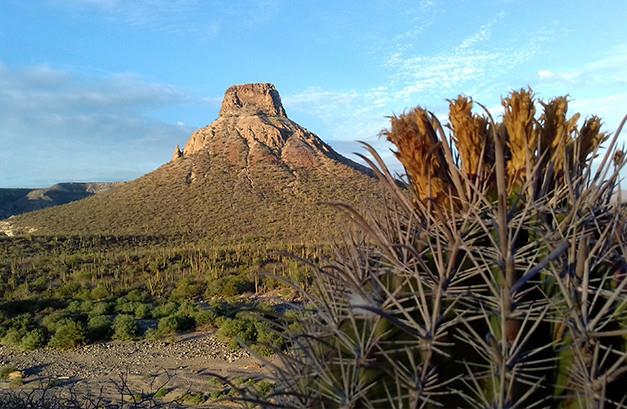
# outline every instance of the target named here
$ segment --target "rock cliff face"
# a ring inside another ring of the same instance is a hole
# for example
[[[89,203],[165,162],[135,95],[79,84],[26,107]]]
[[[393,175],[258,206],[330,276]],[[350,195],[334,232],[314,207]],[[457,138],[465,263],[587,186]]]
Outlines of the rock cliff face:
[[[247,84],[230,87],[226,92],[219,117],[208,126],[193,133],[184,148],[175,150],[172,160],[155,171],[106,193],[94,196],[79,202],[10,219],[10,229],[17,234],[34,228],[40,234],[55,233],[90,234],[159,234],[195,236],[221,243],[248,241],[284,242],[323,241],[333,239],[347,224],[338,222],[338,212],[323,202],[340,201],[359,207],[371,207],[383,196],[376,180],[366,168],[340,155],[318,137],[288,118],[277,91],[272,84]]]
[[[221,155],[226,157],[232,165],[247,166],[261,162],[272,163],[281,163],[291,168],[310,168],[320,166],[344,165],[367,172],[363,167],[341,156],[314,134],[289,119],[283,107],[278,93],[272,83],[234,85],[226,91],[220,112],[220,117],[210,125],[194,133],[184,148],[184,155],[189,156],[201,152],[207,152],[211,155]]]
[[[220,112],[221,117],[231,116],[260,115],[272,117],[287,117],[281,102],[280,96],[273,84],[265,83],[252,84],[236,85],[227,89],[223,101]]]

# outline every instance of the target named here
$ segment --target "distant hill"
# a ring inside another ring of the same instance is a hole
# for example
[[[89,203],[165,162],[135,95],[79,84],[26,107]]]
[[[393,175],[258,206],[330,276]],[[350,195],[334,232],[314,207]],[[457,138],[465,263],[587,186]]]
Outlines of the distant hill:
[[[63,204],[79,200],[110,189],[120,184],[118,183],[59,183],[47,188],[37,189],[18,189],[0,188],[0,220],[8,217]]]
[[[377,180],[368,169],[340,155],[318,137],[288,118],[282,105],[279,94],[272,84],[248,84],[231,87],[226,91],[219,118],[210,125],[195,132],[182,150],[177,146],[172,160],[151,173],[106,192],[72,203],[12,218],[5,222],[5,230],[15,234],[28,233],[45,234],[156,234],[200,237],[221,243],[251,241],[326,241],[347,226],[338,219],[337,211],[322,202],[340,201],[359,207],[371,207],[383,197]]]

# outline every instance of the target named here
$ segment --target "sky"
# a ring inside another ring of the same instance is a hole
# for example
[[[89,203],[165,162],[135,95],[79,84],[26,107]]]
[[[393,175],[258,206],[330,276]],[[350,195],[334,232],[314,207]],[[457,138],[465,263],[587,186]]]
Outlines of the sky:
[[[447,100],[465,93],[500,115],[500,98],[511,90],[531,86],[540,99],[570,94],[570,111],[602,116],[607,131],[615,131],[627,108],[627,3],[623,0],[590,1],[508,0],[378,0],[342,1],[320,0],[0,0],[0,187],[44,187],[58,182],[132,180],[168,162],[177,144],[183,146],[193,131],[216,120],[224,90],[235,83],[273,82],[280,93],[288,116],[332,145],[339,152],[354,159],[353,152],[364,152],[357,139],[374,145],[393,169],[400,170],[387,143],[377,135],[388,123],[388,117],[421,104],[446,122]],[[627,141],[626,131],[620,141]]]

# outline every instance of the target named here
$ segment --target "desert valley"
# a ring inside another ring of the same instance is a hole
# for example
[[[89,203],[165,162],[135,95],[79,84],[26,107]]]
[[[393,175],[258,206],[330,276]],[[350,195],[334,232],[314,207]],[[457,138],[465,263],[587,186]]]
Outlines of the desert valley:
[[[265,366],[238,345],[239,338],[248,343],[258,341],[262,357],[273,353],[263,342],[273,342],[273,329],[245,311],[263,309],[272,317],[295,296],[280,278],[307,280],[305,267],[290,258],[289,252],[304,257],[320,257],[344,227],[331,202],[339,201],[363,208],[381,201],[382,191],[370,170],[340,155],[316,136],[288,118],[273,84],[245,84],[227,89],[218,120],[194,133],[182,151],[177,145],[171,162],[136,180],[117,184],[60,184],[46,190],[31,190],[11,198],[12,191],[7,188],[2,207],[14,213],[2,221],[3,297],[10,303],[4,306],[3,344],[0,348],[0,360],[5,368],[14,368],[22,383],[39,384],[42,380],[89,386],[92,391],[125,373],[130,387],[148,392],[152,374],[173,374],[171,382],[151,392],[167,391],[169,395],[190,400],[205,392],[211,377],[203,372],[255,376]],[[118,391],[109,384],[109,398]],[[30,352],[12,353],[16,347]]]
[[[0,0],[0,409],[180,409],[184,408],[343,409],[518,409],[627,409],[627,87],[627,9],[619,0],[558,2],[402,0],[359,2],[290,2],[283,0],[200,1],[196,0]]]

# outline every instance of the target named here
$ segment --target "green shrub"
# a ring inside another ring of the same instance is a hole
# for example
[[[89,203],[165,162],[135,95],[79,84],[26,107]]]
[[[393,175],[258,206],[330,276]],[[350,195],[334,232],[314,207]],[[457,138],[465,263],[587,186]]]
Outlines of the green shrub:
[[[50,280],[46,277],[43,275],[38,277],[32,282],[30,284],[31,289],[37,291],[35,292],[39,292],[43,291],[51,285]]]
[[[209,397],[214,400],[220,399],[229,393],[230,387],[226,384],[219,378],[211,377],[208,382],[208,387]]]
[[[125,298],[121,298],[116,301],[115,308],[115,312],[119,314],[134,315],[137,304],[136,302],[127,301]]]
[[[89,313],[92,309],[94,304],[90,301],[79,301],[75,300],[70,302],[66,308],[66,311],[71,314],[82,314]]]
[[[78,283],[74,282],[70,282],[68,283],[63,285],[56,290],[56,294],[58,298],[64,299],[71,298],[75,297],[77,293],[81,290],[81,286]]]
[[[165,388],[161,388],[156,392],[154,393],[153,398],[156,399],[161,399],[167,395],[168,391],[169,390]]]
[[[282,349],[284,345],[284,339],[272,326],[270,322],[263,320],[259,320],[254,323],[256,331],[256,343],[253,348],[260,354],[267,356],[271,355],[277,351]]]
[[[295,335],[303,333],[304,329],[302,321],[306,316],[304,312],[300,310],[288,310],[282,315],[281,319],[286,328],[285,332],[287,333],[289,339],[289,334],[293,334]]]
[[[147,304],[141,303],[140,303],[135,306],[134,313],[135,318],[140,319],[146,319],[150,317],[151,313],[151,306]]]
[[[216,334],[233,349],[237,349],[240,345],[240,343],[247,345],[251,344],[256,338],[256,331],[254,323],[250,320],[237,318],[231,319],[226,318],[220,321],[222,321]]]
[[[137,336],[138,330],[137,322],[134,317],[129,315],[121,314],[116,317],[113,323],[113,338],[119,340],[129,340],[133,339]]]
[[[57,323],[55,332],[48,344],[52,347],[64,349],[76,347],[85,343],[85,331],[83,325],[71,319],[64,319]]]
[[[173,334],[177,332],[179,328],[179,319],[177,315],[172,315],[159,319],[157,330],[160,335],[164,335]]]
[[[137,289],[132,289],[126,296],[126,297],[129,301],[134,302],[144,302],[148,299],[145,293]]]
[[[257,392],[262,396],[268,396],[273,389],[274,389],[275,385],[273,382],[271,382],[264,380],[260,380],[262,381],[256,382],[254,386]]]
[[[97,302],[92,305],[91,309],[88,314],[90,315],[88,316],[97,316],[108,315],[112,313],[115,306],[111,303],[105,302]]]
[[[15,328],[10,328],[6,333],[0,342],[4,345],[9,346],[16,347],[20,346],[21,340],[24,335],[25,335],[26,331]]]
[[[110,293],[106,286],[102,284],[100,284],[93,288],[90,292],[90,298],[93,300],[101,300],[106,298],[110,296]]]
[[[40,329],[34,329],[23,336],[20,343],[20,347],[25,350],[34,350],[44,346],[46,343],[46,337],[44,332]]]
[[[91,340],[103,340],[107,339],[111,336],[112,330],[112,320],[107,316],[101,315],[97,315],[90,318],[87,324],[87,329],[88,335]]]
[[[162,333],[161,335],[156,328],[148,328],[144,333],[143,335],[145,339],[150,340],[156,340],[162,337]]]
[[[81,288],[74,296],[75,299],[85,301],[92,301],[91,296],[91,291],[87,288]]]
[[[187,392],[182,398],[185,403],[193,405],[199,405],[205,402],[206,400],[203,394],[199,393]]]
[[[20,330],[27,330],[31,328],[35,324],[33,315],[30,313],[24,313],[16,316],[12,318],[8,321],[8,326]]]
[[[203,285],[199,282],[192,280],[188,278],[182,278],[177,284],[171,295],[173,299],[193,299],[199,297],[203,292]]]
[[[193,317],[197,327],[213,325],[217,317],[217,315],[214,311],[210,310],[199,309],[194,313]]]
[[[208,283],[207,288],[205,292],[205,296],[210,297],[214,297],[218,296],[227,297],[238,295],[248,292],[251,292],[255,290],[254,284],[248,277],[241,275],[231,274],[212,281]]]
[[[173,302],[168,302],[168,303],[160,305],[154,308],[152,312],[152,316],[157,319],[169,316],[173,314],[177,311],[177,304]]]
[[[181,315],[192,316],[194,315],[197,310],[197,309],[196,305],[192,302],[188,301],[184,301],[179,304],[179,305],[177,309],[177,314]]]
[[[4,380],[8,379],[8,376],[10,373],[18,371],[18,370],[15,366],[11,365],[5,365],[1,367],[0,368],[0,379]]]
[[[215,312],[218,317],[223,316],[230,316],[234,309],[234,305],[229,303],[224,300],[215,300],[210,303],[210,309]]]
[[[60,322],[61,322],[69,317],[69,313],[65,310],[57,310],[52,312],[47,315],[45,315],[41,321],[42,325],[51,333],[55,333],[58,326]]]

